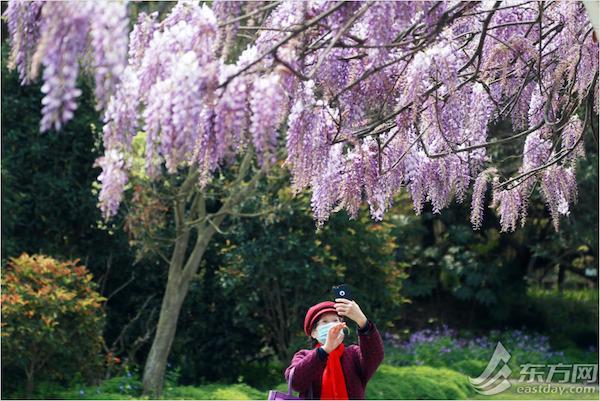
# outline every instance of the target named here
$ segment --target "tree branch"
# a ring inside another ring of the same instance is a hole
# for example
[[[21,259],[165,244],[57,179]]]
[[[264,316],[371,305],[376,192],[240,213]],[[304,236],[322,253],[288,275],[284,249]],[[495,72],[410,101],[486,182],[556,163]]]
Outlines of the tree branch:
[[[249,63],[235,73],[231,75],[221,84],[216,88],[221,88],[227,86],[233,79],[247,71],[267,56],[274,53],[279,47],[285,44],[290,40],[308,28],[316,24],[320,21],[336,11],[345,4],[342,2],[338,2],[332,7],[296,29],[289,35],[279,41],[269,49],[261,54],[257,59]]]
[[[283,3],[281,1],[277,1],[257,9],[251,12],[241,16],[239,16],[223,23],[218,25],[219,28],[221,28],[234,23],[245,19],[260,13],[264,11],[267,11],[272,9],[278,6]]]
[[[485,38],[487,34],[487,28],[493,16],[500,5],[502,1],[495,1],[493,8],[489,11],[488,15],[484,21],[482,26],[482,30],[479,42],[476,50],[472,56],[469,60],[464,66],[459,69],[459,73],[463,71],[470,66],[474,62],[476,57],[478,58],[478,62],[475,75],[476,75],[479,70],[481,61],[481,53],[483,49]]]
[[[361,17],[374,3],[373,1],[369,1],[363,5],[340,29],[334,38],[330,42],[328,46],[325,50],[320,56],[315,66],[312,71],[308,74],[308,78],[312,79],[320,67],[324,60],[329,54],[335,44],[336,44],[343,34],[349,30],[357,19]]]

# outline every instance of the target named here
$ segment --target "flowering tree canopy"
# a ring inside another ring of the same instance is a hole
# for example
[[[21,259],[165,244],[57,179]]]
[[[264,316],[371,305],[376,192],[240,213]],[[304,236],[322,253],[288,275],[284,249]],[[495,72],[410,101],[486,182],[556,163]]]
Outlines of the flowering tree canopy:
[[[197,169],[200,188],[208,184],[215,170],[236,160],[236,156],[252,148],[262,169],[276,162],[279,144],[285,143],[287,168],[291,171],[293,191],[312,190],[312,209],[318,224],[323,224],[331,213],[345,208],[354,217],[365,200],[374,219],[381,220],[397,192],[406,187],[419,214],[427,201],[438,213],[454,199],[464,202],[472,186],[471,221],[476,230],[481,225],[484,208],[489,204],[498,210],[502,231],[512,231],[526,220],[528,200],[534,190],[541,190],[556,229],[576,198],[576,159],[584,157],[583,134],[598,109],[598,44],[583,4],[571,1],[393,2],[375,1],[345,2],[320,0],[274,2],[179,2],[161,21],[156,13],[139,15],[130,33],[126,2],[52,2],[11,0],[6,11],[12,48],[11,60],[24,84],[35,80],[43,69],[43,114],[40,131],[58,130],[73,117],[80,91],[75,84],[81,69],[93,75],[98,109],[103,111],[105,155],[98,160],[101,171],[100,207],[107,218],[117,213],[126,182],[133,138],[142,130],[146,135],[146,173],[154,179],[183,167]],[[519,166],[507,170],[489,149],[512,142],[519,143]],[[509,135],[493,127],[506,120],[513,126]]]

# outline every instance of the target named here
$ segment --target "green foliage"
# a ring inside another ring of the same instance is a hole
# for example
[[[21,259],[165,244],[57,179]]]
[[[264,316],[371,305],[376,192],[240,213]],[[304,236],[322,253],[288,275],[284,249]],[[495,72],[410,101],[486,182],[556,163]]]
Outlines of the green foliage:
[[[261,217],[243,220],[231,225],[231,233],[218,251],[222,261],[217,276],[223,291],[235,306],[236,315],[232,322],[235,327],[242,326],[261,334],[265,345],[270,347],[283,365],[289,362],[293,353],[307,345],[307,338],[303,331],[303,319],[307,309],[315,303],[331,299],[331,286],[344,282],[352,287],[354,297],[367,316],[383,328],[390,321],[399,317],[399,307],[403,299],[400,293],[403,275],[402,270],[394,259],[395,244],[391,235],[392,225],[385,223],[372,223],[364,212],[355,222],[342,213],[334,215],[326,226],[317,232],[309,210],[309,199],[305,196],[293,197],[288,189],[273,190],[289,178],[281,177],[272,176],[260,198],[245,205],[248,209],[266,211]],[[353,331],[347,341],[358,341]],[[279,205],[269,213],[270,205]]]
[[[138,373],[130,375],[119,376],[103,381],[99,386],[77,386],[67,389],[55,390],[50,394],[46,394],[46,398],[69,399],[148,399],[140,394],[142,386]],[[233,400],[262,399],[265,395],[265,393],[242,383],[238,384],[226,384],[216,383],[198,386],[178,386],[172,383],[167,383],[164,390],[163,397],[164,399]]]
[[[561,292],[554,290],[546,290],[530,288],[527,294],[528,315],[531,320],[545,329],[551,336],[555,345],[562,348],[571,346],[588,347],[598,344],[599,295],[597,290],[590,289],[586,290],[565,290]]]
[[[31,392],[35,376],[41,371],[45,371],[55,379],[64,380],[76,372],[82,372],[92,377],[101,366],[100,350],[105,316],[100,304],[105,300],[96,291],[96,286],[86,268],[75,261],[59,262],[51,258],[41,255],[30,256],[24,253],[19,258],[11,258],[2,276],[2,362],[22,369],[28,380],[27,392]]]
[[[450,369],[425,366],[397,367],[383,364],[377,371],[367,386],[366,399],[469,399],[474,393],[469,384],[466,376]]]
[[[599,163],[597,145],[592,146],[586,158],[578,163],[577,178],[579,195],[577,203],[568,217],[562,220],[559,232],[555,232],[538,197],[534,198],[534,205],[537,206],[532,212],[531,224],[527,227],[528,235],[528,244],[535,259],[535,263],[532,267],[538,273],[531,275],[532,284],[536,282],[547,285],[550,280],[564,288],[576,289],[593,285],[597,288],[598,278],[598,203],[598,171]],[[596,269],[596,277],[586,277],[585,269]],[[559,269],[566,270],[567,274],[563,282],[560,282]]]
[[[397,243],[397,259],[406,269],[408,277],[403,284],[403,293],[415,303],[430,300],[437,316],[409,305],[404,308],[404,316],[411,324],[419,328],[431,317],[445,319],[439,323],[457,320],[462,325],[469,325],[475,322],[482,327],[492,327],[499,323],[507,323],[516,302],[524,297],[526,288],[524,277],[529,256],[526,248],[519,244],[519,233],[512,236],[501,235],[496,228],[484,226],[481,232],[473,231],[468,222],[468,211],[457,205],[452,206],[442,216],[425,211],[420,217],[414,215],[404,197],[397,205],[394,215],[390,215],[390,221],[394,226],[392,233]]]
[[[467,377],[458,372],[445,368],[434,368],[427,366],[398,367],[383,363],[366,386],[366,399],[462,399],[471,398],[475,393],[467,382]],[[273,389],[287,392],[287,383],[282,383]]]
[[[394,225],[393,235],[397,240],[397,259],[406,269],[408,277],[403,284],[403,293],[413,302],[404,309],[403,324],[418,328],[426,327],[430,320],[436,323],[447,323],[457,327],[476,329],[489,329],[508,326],[519,328],[523,326],[553,334],[554,328],[543,326],[538,319],[531,319],[526,291],[528,286],[557,284],[565,288],[597,287],[597,280],[584,277],[586,269],[598,269],[598,145],[587,143],[587,157],[579,162],[577,172],[579,200],[569,217],[561,218],[561,229],[557,234],[549,220],[546,207],[537,190],[531,198],[526,226],[510,234],[499,232],[498,218],[492,209],[486,210],[482,229],[474,232],[469,223],[469,211],[466,205],[452,205],[441,215],[433,214],[427,207],[421,216],[415,216],[406,195],[401,195],[393,210],[385,218]]]
[[[260,399],[264,397],[265,393],[255,389],[245,384],[211,384],[194,387],[192,386],[180,386],[164,391],[163,399],[222,400],[249,400]],[[112,392],[97,388],[86,388],[79,390],[75,389],[61,392],[57,394],[57,399],[148,399],[139,395],[128,394],[120,391]],[[116,382],[114,379],[110,382]]]
[[[598,351],[584,351],[580,349],[572,348],[564,349],[559,351],[551,347],[547,336],[518,330],[510,330],[504,331],[492,330],[486,335],[474,336],[468,332],[459,334],[452,330],[434,331],[425,330],[412,335],[409,342],[398,343],[391,339],[387,341],[385,357],[385,363],[396,366],[414,366],[423,365],[442,368],[449,368],[473,377],[479,376],[483,371],[491,358],[497,343],[501,342],[511,356],[509,363],[514,379],[519,379],[522,364],[574,364],[597,363]],[[561,375],[555,375],[552,379],[556,381],[561,379]]]
[[[141,382],[139,377],[136,373],[135,375],[117,376],[104,381],[97,386],[88,386],[80,385],[67,389],[62,389],[48,398],[67,399],[141,399]]]
[[[453,363],[450,366],[452,369],[465,374],[466,375],[472,377],[478,377],[485,369],[488,363],[485,361],[473,359],[465,359]]]
[[[561,396],[557,393],[544,394],[527,392],[524,387],[530,386],[525,383],[514,383],[510,389],[494,396],[484,396],[476,394],[469,385],[466,376],[449,369],[423,366],[415,367],[396,367],[383,364],[368,384],[366,392],[366,399],[541,399],[597,399],[597,393],[572,393],[566,392]],[[214,383],[200,386],[181,386],[165,391],[164,399],[223,399],[232,400],[265,399],[268,392],[259,390],[245,384],[224,384]],[[48,392],[39,398],[54,399],[148,399],[137,392],[130,392],[124,388],[127,383],[139,386],[140,382],[121,377],[116,377],[93,387],[74,387],[67,390],[47,387]],[[282,383],[270,388],[287,392],[287,384]]]
[[[170,391],[165,391],[165,398],[172,399],[187,399],[210,400],[242,400],[261,399],[265,397],[264,393],[253,388],[245,384],[235,384],[231,385],[223,384],[211,384],[207,385],[197,387],[185,386],[177,387]]]
[[[465,376],[457,372],[444,368],[438,369],[424,366],[416,367],[396,367],[382,364],[368,384],[366,392],[366,399],[461,399],[470,398],[473,394]],[[195,386],[174,386],[166,389],[163,395],[165,399],[239,400],[258,399],[265,399],[268,389],[260,390],[243,383],[231,384],[217,383]],[[46,398],[73,399],[146,399],[140,395],[140,388],[141,384],[137,376],[127,377],[120,376],[104,381],[98,386],[80,386],[47,394]],[[287,383],[280,383],[269,388],[287,392]]]
[[[366,213],[357,221],[348,221],[347,216],[336,215],[326,227],[318,232],[309,210],[309,199],[305,196],[292,197],[286,185],[288,178],[281,169],[273,169],[263,182],[257,196],[245,203],[239,211],[240,215],[221,228],[223,233],[213,239],[206,252],[198,275],[192,282],[179,319],[177,336],[174,342],[171,363],[181,367],[181,384],[196,384],[220,380],[232,383],[243,382],[265,391],[280,382],[294,352],[307,346],[307,339],[303,331],[303,319],[307,309],[314,303],[331,298],[331,286],[344,281],[353,287],[355,297],[367,315],[384,330],[386,322],[399,318],[399,306],[404,299],[401,295],[402,271],[394,259],[395,248],[389,224],[375,224],[366,217]],[[217,187],[206,192],[207,209],[216,210],[214,192],[221,190]],[[356,334],[352,328],[347,342],[357,342]]]
[[[242,365],[240,369],[240,374],[238,377],[238,381],[247,383],[252,386],[262,391],[267,391],[273,387],[282,380],[283,374],[289,363],[287,360],[285,364],[277,360],[267,362],[255,361]]]
[[[102,154],[100,115],[94,108],[93,93],[87,82],[79,82],[83,92],[78,99],[78,109],[74,117],[60,132],[38,133],[41,116],[41,99],[40,84],[20,86],[17,72],[6,70],[8,46],[2,42],[2,156],[1,160],[2,198],[2,267],[12,257],[18,257],[21,252],[46,254],[62,260],[79,258],[99,282],[99,291],[111,299],[104,305],[108,316],[104,336],[108,345],[116,354],[135,353],[129,349],[136,339],[143,336],[153,318],[151,311],[160,305],[160,298],[166,274],[156,257],[146,257],[145,261],[134,266],[134,252],[129,249],[127,234],[121,229],[125,217],[121,214],[109,223],[103,222],[97,204],[97,188],[93,185],[101,170],[93,167],[95,159]],[[9,392],[11,387],[24,388],[23,376],[7,366],[3,371],[2,389]],[[127,325],[138,312],[140,316],[135,324]],[[141,307],[149,297],[153,297],[142,311]],[[120,337],[122,341],[113,346],[113,342]],[[49,377],[38,376],[40,380],[50,380]]]
[[[191,282],[189,292],[183,305],[178,324],[177,335],[174,341],[170,358],[170,364],[181,368],[180,384],[201,384],[217,381],[237,382],[240,375],[245,375],[245,365],[260,365],[255,368],[264,373],[253,375],[261,381],[268,377],[266,364],[260,361],[250,362],[259,357],[262,346],[260,334],[252,330],[251,324],[243,324],[238,319],[237,306],[238,298],[233,298],[223,291],[219,278],[216,274],[221,262],[217,250],[220,243],[214,241],[205,254],[202,267],[197,278]]]
[[[65,391],[65,385],[52,380],[44,379],[37,381],[30,399],[54,399],[61,398],[60,394]],[[24,387],[22,387],[3,393],[3,399],[25,399],[27,396]]]
[[[24,87],[20,85],[15,71],[9,72],[6,68],[7,44],[2,44],[2,184],[5,189],[2,193],[2,247],[3,263],[9,257],[18,255],[22,252],[49,254],[69,258],[93,255],[95,250],[93,244],[98,244],[101,236],[88,228],[95,227],[100,215],[96,207],[97,199],[92,192],[91,184],[100,171],[91,167],[100,151],[100,135],[93,127],[99,125],[99,116],[93,105],[93,94],[86,86],[80,99],[76,118],[66,125],[63,131],[39,134],[39,125],[42,93],[39,84]]]

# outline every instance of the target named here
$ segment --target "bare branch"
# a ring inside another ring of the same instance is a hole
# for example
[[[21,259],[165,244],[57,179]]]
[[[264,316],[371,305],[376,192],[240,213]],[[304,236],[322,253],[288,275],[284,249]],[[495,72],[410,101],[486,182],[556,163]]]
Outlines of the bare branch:
[[[495,190],[506,187],[512,183],[519,181],[519,183],[511,188],[513,188],[517,186],[528,178],[534,175],[538,172],[546,169],[558,163],[574,151],[584,138],[583,131],[575,144],[571,147],[560,151],[555,158],[536,168],[527,171],[501,183],[496,184],[494,187]],[[589,123],[591,116],[591,110],[588,102],[585,113],[586,119],[584,123],[584,131]],[[567,121],[570,117],[571,113],[567,113],[560,121]],[[594,81],[598,78],[598,74],[597,72]],[[578,106],[573,109],[573,113],[578,107]]]
[[[106,302],[107,302],[112,298],[135,280],[135,270],[132,270],[132,273],[130,279],[126,282],[113,291],[111,294],[106,297]]]
[[[475,145],[473,145],[455,150],[456,151],[451,151],[429,155],[430,158],[438,158],[447,156],[456,153],[470,151],[477,149],[482,148],[493,146],[512,141],[528,134],[540,128],[544,124],[541,122],[536,125],[526,130],[506,138],[499,139],[497,140]]]
[[[528,1],[521,3],[517,4],[513,4],[496,8],[496,10],[509,9],[507,8],[520,7],[526,5],[530,3],[535,3],[535,1]],[[481,11],[474,12],[468,13],[463,15],[463,17],[467,17],[481,14],[489,12],[491,10],[483,10]]]
[[[285,44],[290,40],[307,29],[318,23],[320,21],[333,13],[343,6],[345,2],[337,2],[334,6],[297,28],[289,35],[279,41],[269,49],[261,54],[257,59],[249,63],[235,73],[229,76],[223,83],[218,86],[219,89],[226,86],[234,79],[247,71],[267,56],[274,53],[281,46]]]
[[[270,10],[278,6],[283,3],[281,1],[277,1],[257,9],[251,12],[235,18],[218,25],[220,29],[221,28],[234,23],[245,19],[253,16],[262,12]]]
[[[364,14],[374,3],[373,1],[368,1],[344,24],[337,33],[335,37],[331,40],[328,46],[325,50],[320,56],[315,66],[308,76],[310,80],[315,74],[318,70],[325,59],[329,54],[333,47],[338,41],[344,33],[345,33],[353,26],[354,22]]]
[[[119,353],[124,351],[124,336],[131,328],[141,317],[150,302],[150,301],[157,295],[153,294],[146,298],[143,304],[139,307],[136,315],[129,321],[124,325],[116,339],[112,342],[111,350],[115,353]],[[117,351],[116,347],[119,342],[121,344],[121,348]]]
[[[464,66],[459,69],[459,73],[463,71],[470,66],[474,61],[477,56],[478,60],[475,76],[479,70],[482,58],[481,54],[484,44],[485,38],[487,34],[487,28],[493,16],[500,5],[502,1],[496,1],[493,7],[489,12],[488,15],[484,21],[482,26],[482,30],[479,42],[476,50],[472,56],[469,60]]]

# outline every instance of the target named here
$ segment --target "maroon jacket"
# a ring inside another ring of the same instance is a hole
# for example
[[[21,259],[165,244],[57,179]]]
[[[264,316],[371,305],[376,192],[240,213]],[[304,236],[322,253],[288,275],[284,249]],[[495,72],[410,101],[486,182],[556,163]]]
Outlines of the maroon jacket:
[[[374,323],[368,320],[368,325],[364,330],[359,330],[359,345],[353,344],[346,347],[340,359],[349,399],[364,399],[367,383],[381,363],[384,357],[383,341]],[[285,379],[288,380],[290,370],[295,367],[291,385],[292,389],[299,392],[301,398],[307,399],[309,395],[309,389],[312,384],[313,399],[320,399],[322,377],[327,361],[327,354],[323,351],[319,351],[319,347],[311,350],[303,349],[295,354],[289,367],[285,370]]]

